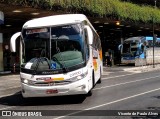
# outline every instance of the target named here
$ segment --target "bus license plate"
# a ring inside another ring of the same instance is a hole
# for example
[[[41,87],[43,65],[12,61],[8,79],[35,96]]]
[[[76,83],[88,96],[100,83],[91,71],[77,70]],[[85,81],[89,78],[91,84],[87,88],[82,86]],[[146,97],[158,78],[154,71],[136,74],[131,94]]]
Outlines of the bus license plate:
[[[129,61],[128,59],[127,63],[131,63],[130,59]]]
[[[48,89],[47,91],[46,89],[46,94],[51,94],[58,93],[58,90],[56,89]]]

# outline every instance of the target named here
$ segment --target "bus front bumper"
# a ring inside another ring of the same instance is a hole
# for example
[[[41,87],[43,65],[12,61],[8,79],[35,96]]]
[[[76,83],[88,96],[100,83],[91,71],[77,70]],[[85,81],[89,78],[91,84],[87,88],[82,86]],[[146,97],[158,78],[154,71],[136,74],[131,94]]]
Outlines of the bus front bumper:
[[[24,98],[31,97],[42,97],[57,96],[70,95],[83,94],[87,94],[89,92],[88,87],[88,79],[86,79],[87,77],[85,78],[80,80],[66,85],[50,86],[33,86],[22,83],[22,95]]]

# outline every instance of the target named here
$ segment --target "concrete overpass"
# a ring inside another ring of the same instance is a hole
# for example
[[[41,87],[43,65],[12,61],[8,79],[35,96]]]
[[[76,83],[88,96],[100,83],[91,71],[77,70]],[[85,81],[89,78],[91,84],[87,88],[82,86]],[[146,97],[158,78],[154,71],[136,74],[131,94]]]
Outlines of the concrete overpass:
[[[153,34],[153,28],[152,24],[145,24],[141,22],[121,21],[120,21],[116,19],[96,17],[90,17],[88,16],[94,27],[95,27],[101,38],[101,40],[104,53],[106,49],[106,48],[110,48],[115,49],[117,46],[123,39],[134,36],[152,36]],[[0,33],[2,34],[1,37],[1,47],[0,51],[1,51],[0,57],[3,57],[3,52],[5,50],[5,46],[8,45],[9,47],[9,41],[12,34],[21,30],[23,24],[28,20],[41,17],[53,15],[62,14],[66,14],[66,12],[65,11],[61,12],[58,12],[40,9],[34,9],[36,8],[17,6],[0,3],[0,12],[1,10],[4,14],[4,23],[0,25]],[[155,34],[159,34],[160,33],[160,29],[159,26],[154,26]],[[5,69],[3,67],[3,58],[0,61],[0,71]]]

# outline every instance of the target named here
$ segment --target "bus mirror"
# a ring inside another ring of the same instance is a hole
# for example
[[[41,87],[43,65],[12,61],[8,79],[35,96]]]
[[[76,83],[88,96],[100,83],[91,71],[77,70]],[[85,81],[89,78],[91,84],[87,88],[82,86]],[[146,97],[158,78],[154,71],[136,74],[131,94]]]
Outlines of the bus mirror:
[[[120,52],[122,48],[122,44],[121,43],[118,47],[118,49]]]
[[[18,32],[16,33],[11,37],[10,42],[11,52],[16,52],[16,40],[21,34],[21,32]]]
[[[121,43],[118,47],[118,50],[121,54],[122,52],[123,45]]]
[[[91,44],[89,45],[93,44],[93,33],[90,27],[89,26],[85,26],[85,29],[86,33],[85,34],[88,39],[88,44]]]

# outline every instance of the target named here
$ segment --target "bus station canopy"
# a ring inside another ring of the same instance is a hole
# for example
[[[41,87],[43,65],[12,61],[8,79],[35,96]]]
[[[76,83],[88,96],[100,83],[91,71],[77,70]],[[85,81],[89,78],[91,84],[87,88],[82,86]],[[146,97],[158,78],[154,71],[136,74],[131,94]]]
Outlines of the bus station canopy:
[[[99,34],[103,40],[110,39],[116,40],[117,38],[120,39],[121,37],[125,38],[135,36],[152,36],[153,34],[153,32],[152,23],[145,23],[141,21],[138,22],[125,20],[116,19],[113,14],[113,17],[107,17],[109,16],[104,17],[100,17],[96,15],[92,15],[94,16],[87,16]],[[32,19],[37,18],[54,15],[61,14],[68,14],[69,11],[64,9],[65,10],[56,10],[58,11],[53,10],[38,8],[34,8],[30,6],[15,5],[3,3],[0,2],[0,7],[2,12],[3,11],[5,17],[3,26],[1,24],[0,32],[7,33],[14,33],[20,31],[22,27],[25,22]],[[160,33],[160,29],[159,24],[156,24],[154,27],[156,35]],[[78,13],[82,13],[80,12],[75,12]],[[72,12],[73,11],[69,12],[72,13]],[[119,23],[119,24],[116,23],[120,22]]]

